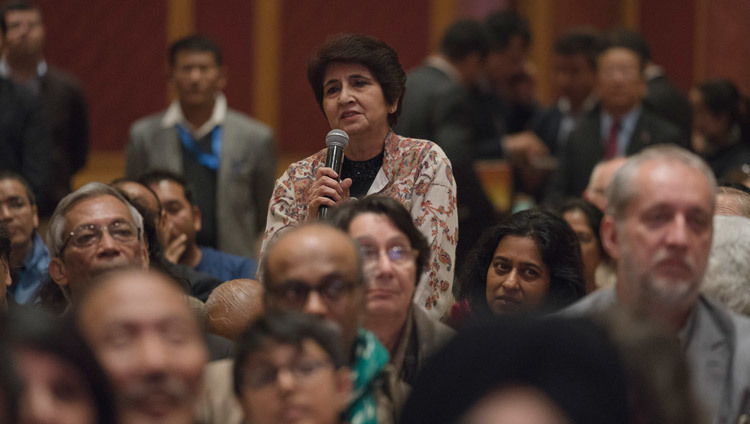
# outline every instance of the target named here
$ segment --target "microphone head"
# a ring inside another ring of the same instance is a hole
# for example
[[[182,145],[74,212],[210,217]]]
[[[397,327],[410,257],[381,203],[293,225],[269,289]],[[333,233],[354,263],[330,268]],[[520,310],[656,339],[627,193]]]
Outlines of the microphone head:
[[[325,139],[327,147],[338,146],[342,148],[346,148],[348,144],[349,140],[349,136],[345,131],[338,129],[334,129],[329,131]]]

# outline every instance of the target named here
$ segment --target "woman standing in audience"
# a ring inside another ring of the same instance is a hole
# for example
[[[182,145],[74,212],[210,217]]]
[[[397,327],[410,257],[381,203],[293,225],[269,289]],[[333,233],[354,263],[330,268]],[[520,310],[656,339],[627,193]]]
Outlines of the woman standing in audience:
[[[320,206],[331,207],[350,197],[361,198],[368,194],[377,193],[393,198],[406,207],[414,224],[427,238],[432,258],[426,263],[422,281],[417,287],[415,301],[438,319],[446,311],[452,300],[451,291],[457,235],[456,188],[449,160],[441,149],[430,141],[411,139],[396,135],[391,128],[395,124],[400,111],[406,76],[393,49],[381,41],[367,36],[342,34],[328,39],[308,61],[308,78],[317,101],[331,128],[345,131],[350,139],[345,149],[341,176],[325,165],[327,149],[291,165],[276,183],[270,204],[262,252],[279,233],[303,222],[317,219]]]
[[[72,424],[111,424],[117,422],[112,392],[107,378],[87,345],[69,322],[35,310],[17,309],[6,319],[1,337],[11,351],[17,371],[23,385],[19,408],[19,424],[41,423]]]
[[[727,79],[715,79],[704,82],[691,91],[690,98],[693,109],[693,122],[694,132],[697,139],[694,143],[697,150],[701,152],[713,171],[717,179],[723,179],[732,171],[750,163],[750,102],[742,97],[734,83]]]
[[[414,225],[408,212],[397,200],[383,196],[371,195],[360,200],[343,203],[334,210],[331,217],[333,223],[352,237],[361,250],[367,284],[365,294],[365,316],[364,327],[373,332],[388,350],[399,377],[404,382],[412,384],[416,375],[428,358],[451,338],[454,333],[449,327],[431,318],[420,308],[414,306],[412,302],[417,282],[429,261],[430,249],[425,238]]]
[[[541,313],[551,312],[565,307],[583,296],[585,289],[580,246],[575,234],[567,223],[560,218],[548,212],[539,210],[526,210],[514,214],[487,230],[470,254],[460,282],[457,295],[460,305],[468,306],[471,315],[478,317],[522,312]],[[458,311],[465,315],[466,311]]]
[[[600,225],[603,215],[601,211],[591,203],[581,199],[571,199],[563,204],[558,210],[558,214],[569,224],[575,233],[580,243],[584,268],[584,279],[587,294],[599,288],[608,286],[614,283],[614,271],[609,263],[610,259],[603,247],[600,235]]]

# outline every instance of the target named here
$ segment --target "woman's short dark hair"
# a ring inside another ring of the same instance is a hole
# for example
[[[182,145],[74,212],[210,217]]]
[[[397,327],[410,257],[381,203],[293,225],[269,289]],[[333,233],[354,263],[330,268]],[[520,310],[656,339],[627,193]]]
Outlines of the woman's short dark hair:
[[[735,84],[730,79],[713,79],[704,82],[698,85],[698,89],[702,97],[703,103],[708,111],[715,116],[727,115],[730,125],[741,121],[742,116],[741,109],[741,96]]]
[[[88,386],[97,415],[97,423],[106,424],[117,422],[113,392],[106,374],[99,364],[90,348],[69,319],[62,319],[37,310],[21,308],[17,308],[8,316],[4,325],[2,338],[8,343],[10,350],[29,349],[50,354],[70,365],[82,375]]]
[[[242,393],[243,379],[243,370],[248,362],[251,355],[267,348],[270,342],[301,348],[303,342],[308,339],[319,345],[330,357],[332,365],[337,369],[347,364],[347,360],[338,331],[327,322],[319,318],[292,311],[271,311],[244,330],[237,341],[235,361],[233,368],[233,389],[238,396]]]
[[[490,311],[486,300],[486,278],[495,250],[502,239],[506,236],[528,237],[533,239],[550,274],[550,286],[546,301],[543,307],[544,312],[560,309],[583,297],[585,290],[582,259],[580,245],[576,235],[565,221],[551,213],[536,209],[532,209],[515,213],[496,225],[488,229],[470,253],[460,279],[456,295],[459,300],[468,300],[474,315],[490,315]]]
[[[417,279],[418,281],[430,259],[431,248],[424,235],[415,227],[411,216],[407,210],[395,199],[381,195],[370,195],[358,200],[353,200],[344,203],[335,208],[331,213],[330,220],[333,225],[348,233],[349,227],[356,216],[366,213],[380,214],[388,217],[399,230],[407,236],[412,247],[417,250],[418,254],[416,262]]]
[[[9,232],[5,224],[0,221],[0,260],[4,260],[9,266],[10,264],[11,244],[11,240]]]
[[[395,50],[382,41],[370,36],[354,34],[339,34],[328,38],[309,59],[307,65],[308,80],[314,93],[316,100],[323,111],[323,89],[325,73],[330,65],[336,63],[353,63],[360,64],[369,69],[382,88],[385,101],[387,105],[397,104],[396,112],[388,114],[388,122],[390,126],[394,126],[401,111],[403,95],[405,91],[406,75],[400,63]]]
[[[595,206],[586,200],[578,198],[570,199],[563,203],[557,210],[559,216],[563,217],[565,213],[576,211],[579,211],[583,213],[586,219],[587,224],[592,230],[598,245],[600,254],[608,256],[603,247],[600,233],[601,221],[603,217],[603,213]]]

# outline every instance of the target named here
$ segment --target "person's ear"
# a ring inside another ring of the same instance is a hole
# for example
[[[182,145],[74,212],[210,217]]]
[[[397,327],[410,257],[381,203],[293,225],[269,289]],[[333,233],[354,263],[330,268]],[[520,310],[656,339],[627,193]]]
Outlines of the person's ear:
[[[49,261],[48,271],[50,276],[55,283],[62,288],[68,286],[69,282],[67,272],[67,268],[63,261],[58,257],[54,257]]]
[[[616,259],[619,257],[619,252],[617,228],[614,217],[611,215],[606,215],[602,218],[600,232],[603,248],[611,258]]]
[[[389,106],[388,105],[388,110],[389,114],[391,114],[395,113],[398,107],[398,101],[397,101],[393,104]]]
[[[200,210],[197,205],[192,205],[194,206],[191,206],[193,217],[193,224],[194,230],[197,234],[202,228],[202,215]]]

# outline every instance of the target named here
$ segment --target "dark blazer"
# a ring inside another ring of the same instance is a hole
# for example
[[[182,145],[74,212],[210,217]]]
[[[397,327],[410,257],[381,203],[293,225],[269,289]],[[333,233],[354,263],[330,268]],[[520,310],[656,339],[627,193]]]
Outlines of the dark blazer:
[[[51,146],[48,130],[39,104],[28,90],[15,84],[8,79],[0,78],[0,170],[11,170],[23,176],[29,183],[37,198],[37,202],[41,204],[47,204],[50,198],[51,160],[50,152]]]
[[[402,105],[402,111],[395,129],[398,134],[407,137],[431,140],[441,147],[450,161],[457,188],[458,215],[460,232],[456,254],[456,263],[460,262],[484,229],[493,224],[497,219],[494,207],[486,195],[474,169],[476,157],[475,144],[480,136],[470,105],[468,91],[443,71],[433,66],[424,65],[410,72],[407,77],[406,90]]]
[[[51,66],[41,78],[41,105],[49,125],[52,145],[52,170],[54,177],[51,188],[51,209],[40,204],[40,211],[42,215],[51,214],[58,201],[70,192],[70,181],[73,175],[85,165],[89,146],[89,138],[87,109],[83,94],[77,82],[69,75]]]
[[[560,124],[563,117],[562,113],[556,104],[538,115],[532,124],[532,130],[545,144],[549,149],[553,156],[558,156],[559,150],[558,136],[560,128]]]
[[[600,108],[595,110],[584,116],[571,133],[565,145],[560,161],[560,167],[553,183],[553,196],[558,200],[564,197],[579,197],[588,184],[589,177],[596,164],[604,158],[604,151],[600,129]],[[637,122],[626,150],[628,156],[639,152],[650,145],[669,143],[673,143],[685,148],[689,148],[689,140],[677,127],[644,108]]]
[[[648,80],[647,85],[647,94],[644,100],[644,106],[661,117],[669,121],[680,128],[684,134],[689,135],[692,130],[692,109],[688,100],[684,94],[672,84],[665,75],[660,75]]]

